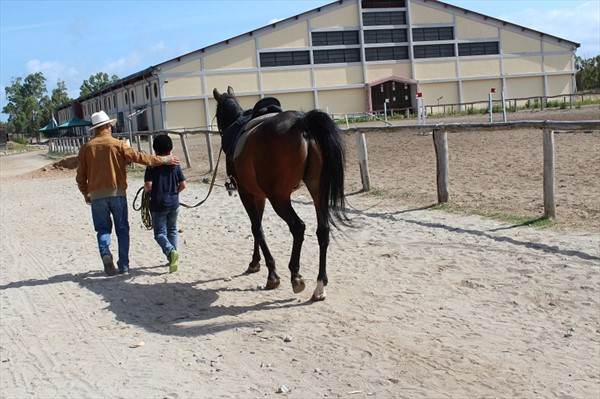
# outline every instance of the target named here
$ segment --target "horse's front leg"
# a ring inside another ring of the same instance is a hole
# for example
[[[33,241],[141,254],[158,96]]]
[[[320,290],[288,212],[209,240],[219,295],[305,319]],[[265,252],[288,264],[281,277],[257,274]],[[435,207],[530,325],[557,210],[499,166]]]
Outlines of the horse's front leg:
[[[260,253],[260,249],[258,241],[255,237],[254,240],[254,246],[252,259],[246,271],[246,273],[251,274],[260,271],[260,259],[261,261]]]
[[[239,195],[250,219],[252,232],[254,240],[254,248],[252,260],[247,270],[248,274],[256,272],[260,269],[260,253],[259,249],[262,250],[268,271],[268,276],[266,289],[276,289],[280,284],[280,279],[276,271],[275,261],[271,254],[266,242],[262,228],[262,220],[266,199],[252,196],[240,190]]]
[[[330,228],[328,224],[324,223],[318,226],[317,231],[317,235],[319,246],[319,271],[317,279],[317,285],[311,298],[312,301],[322,301],[326,299],[325,287],[328,283],[328,279],[326,271],[327,253],[329,242]]]

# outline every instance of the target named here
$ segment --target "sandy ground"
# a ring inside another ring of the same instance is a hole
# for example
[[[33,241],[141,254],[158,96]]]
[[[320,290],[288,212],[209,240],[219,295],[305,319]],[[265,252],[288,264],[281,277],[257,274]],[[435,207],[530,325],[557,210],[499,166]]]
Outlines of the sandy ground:
[[[243,275],[251,256],[252,242],[248,220],[237,197],[230,197],[220,185],[202,207],[181,210],[181,270],[169,275],[160,249],[136,212],[132,212],[131,274],[107,278],[102,273],[89,211],[76,188],[73,169],[48,168],[27,174],[6,172],[20,155],[0,157],[0,201],[0,390],[2,398],[258,398],[287,396],[296,398],[539,397],[590,398],[600,396],[600,236],[597,224],[581,222],[598,217],[598,148],[600,137],[595,134],[557,135],[558,168],[589,156],[589,163],[557,174],[564,181],[558,198],[573,197],[571,214],[563,201],[558,215],[576,215],[556,228],[544,229],[521,227],[478,216],[420,209],[435,202],[435,179],[429,162],[433,156],[431,137],[403,134],[400,138],[367,136],[374,193],[358,193],[360,177],[354,165],[353,134],[349,139],[348,189],[355,228],[337,232],[330,246],[328,300],[318,303],[308,302],[316,280],[318,251],[313,207],[302,188],[294,198],[294,207],[307,224],[301,270],[308,284],[305,292],[293,295],[286,266],[292,242],[287,227],[268,206],[263,226],[284,282],[276,291],[262,291],[267,271]],[[504,213],[536,215],[541,193],[537,178],[529,175],[527,167],[541,174],[541,132],[494,139],[470,135],[450,136],[452,197],[459,205],[480,203],[507,204]],[[191,183],[181,198],[190,205],[205,197],[209,186],[196,181],[209,176],[201,141],[191,144],[194,167],[185,171]],[[129,201],[142,184],[139,171],[130,174]],[[594,217],[575,218],[583,212]]]

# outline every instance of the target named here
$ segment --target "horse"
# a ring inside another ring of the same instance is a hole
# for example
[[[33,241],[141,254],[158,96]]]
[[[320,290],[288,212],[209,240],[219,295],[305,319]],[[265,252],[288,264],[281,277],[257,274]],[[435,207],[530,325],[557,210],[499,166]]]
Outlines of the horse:
[[[345,149],[343,134],[328,114],[318,110],[306,111],[282,111],[271,114],[250,132],[246,132],[243,149],[236,148],[236,155],[227,161],[228,173],[237,186],[238,194],[250,220],[254,243],[253,256],[245,273],[255,273],[260,270],[261,250],[268,270],[266,289],[275,289],[281,284],[276,269],[275,261],[266,242],[262,227],[262,219],[267,198],[277,214],[286,222],[293,238],[293,243],[288,267],[291,273],[291,284],[294,293],[298,294],[305,289],[305,283],[300,271],[300,257],[306,227],[293,208],[291,202],[291,195],[303,182],[311,195],[316,213],[317,228],[316,232],[319,248],[319,268],[316,287],[311,298],[312,302],[325,300],[328,281],[326,269],[331,226],[338,228],[351,225],[345,209],[346,200],[344,190]],[[221,93],[215,88],[212,93],[217,103],[216,114],[218,128],[222,137],[227,128],[237,123],[243,115],[248,115],[239,104],[233,90],[229,85],[226,93]]]

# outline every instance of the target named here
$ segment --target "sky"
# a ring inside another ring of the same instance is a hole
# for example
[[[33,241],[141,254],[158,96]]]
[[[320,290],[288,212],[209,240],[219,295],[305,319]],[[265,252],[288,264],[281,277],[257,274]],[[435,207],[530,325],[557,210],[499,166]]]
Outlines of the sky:
[[[17,77],[24,78],[30,74],[43,72],[49,93],[56,87],[59,79],[65,82],[70,98],[78,98],[80,85],[92,75],[102,72],[122,78],[179,56],[330,3],[332,0],[125,0],[112,1],[80,0],[64,1],[0,0],[0,109],[6,105],[5,89]],[[582,44],[576,54],[584,59],[600,55],[600,0],[445,0],[450,4]],[[0,121],[6,121],[8,116],[0,113]]]

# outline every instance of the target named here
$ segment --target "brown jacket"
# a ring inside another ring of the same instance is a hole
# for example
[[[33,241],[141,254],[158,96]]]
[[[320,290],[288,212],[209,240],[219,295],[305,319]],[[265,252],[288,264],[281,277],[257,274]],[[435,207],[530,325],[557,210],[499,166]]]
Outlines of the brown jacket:
[[[84,196],[88,195],[93,199],[115,196],[125,195],[127,187],[126,162],[129,161],[140,164],[154,166],[163,165],[163,157],[139,153],[129,146],[122,140],[112,137],[110,129],[106,128],[95,133],[94,137],[82,147],[79,153],[76,180],[79,189]]]

